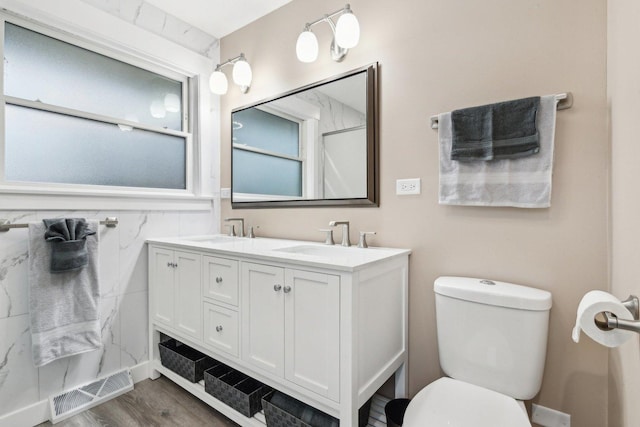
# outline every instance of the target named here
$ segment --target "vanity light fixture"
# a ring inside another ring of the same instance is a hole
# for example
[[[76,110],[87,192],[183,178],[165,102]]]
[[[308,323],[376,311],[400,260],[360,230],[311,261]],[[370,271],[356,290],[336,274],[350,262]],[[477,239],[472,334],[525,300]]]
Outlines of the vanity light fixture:
[[[228,89],[228,83],[226,75],[220,70],[225,66],[233,64],[232,76],[234,83],[240,86],[241,93],[247,93],[250,87],[252,79],[252,70],[243,53],[240,54],[240,55],[225,62],[217,65],[210,78],[209,84],[212,92],[219,95],[225,95]]]
[[[345,7],[305,25],[303,32],[299,35],[296,45],[296,51],[297,57],[301,62],[310,63],[316,61],[318,54],[318,41],[315,35],[311,30],[311,27],[322,22],[327,22],[330,26],[334,36],[330,48],[330,53],[333,60],[339,62],[343,60],[347,53],[349,48],[355,47],[359,43],[360,31],[359,22],[353,13],[348,3]],[[331,18],[340,15],[336,24]]]

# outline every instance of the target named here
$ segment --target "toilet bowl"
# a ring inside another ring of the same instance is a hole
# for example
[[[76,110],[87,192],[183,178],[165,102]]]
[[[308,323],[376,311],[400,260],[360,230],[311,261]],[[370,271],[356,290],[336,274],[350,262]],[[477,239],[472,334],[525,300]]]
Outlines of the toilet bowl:
[[[422,389],[411,401],[405,413],[403,427],[531,427],[523,401],[532,398],[540,391],[546,352],[549,312],[552,304],[550,292],[508,283],[474,278],[452,277],[439,277],[434,284],[438,346],[441,367],[447,377],[440,378]]]
[[[438,427],[442,426],[453,427],[531,427],[524,403],[497,392],[447,377],[443,377],[430,384],[419,392],[411,401],[404,416],[403,427]]]

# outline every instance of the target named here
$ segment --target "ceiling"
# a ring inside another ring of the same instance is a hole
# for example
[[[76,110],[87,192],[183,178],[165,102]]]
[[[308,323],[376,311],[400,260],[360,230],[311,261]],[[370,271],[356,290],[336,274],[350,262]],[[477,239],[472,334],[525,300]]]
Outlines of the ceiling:
[[[172,0],[144,0],[149,3],[219,39],[290,2],[292,0],[182,0],[178,1]]]

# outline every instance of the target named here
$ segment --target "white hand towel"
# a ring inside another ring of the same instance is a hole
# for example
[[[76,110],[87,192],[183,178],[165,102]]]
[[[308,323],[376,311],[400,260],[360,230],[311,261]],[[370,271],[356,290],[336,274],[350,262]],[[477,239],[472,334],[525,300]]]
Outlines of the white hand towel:
[[[90,220],[88,229],[97,233],[86,237],[86,246],[89,260],[88,265],[80,270],[58,273],[50,273],[51,255],[50,243],[45,240],[44,235],[46,228],[42,222],[29,223],[29,300],[33,358],[35,366],[39,367],[57,359],[94,350],[102,347],[99,312],[99,232],[99,222]]]
[[[550,206],[551,198],[553,157],[557,101],[554,94],[541,97],[537,120],[537,124],[540,140],[540,150],[538,154],[522,158],[489,161],[461,162],[451,160],[452,133],[451,122],[451,113],[443,113],[438,116],[440,177],[439,196],[439,203],[449,205],[494,206],[505,206],[525,208],[546,208]]]

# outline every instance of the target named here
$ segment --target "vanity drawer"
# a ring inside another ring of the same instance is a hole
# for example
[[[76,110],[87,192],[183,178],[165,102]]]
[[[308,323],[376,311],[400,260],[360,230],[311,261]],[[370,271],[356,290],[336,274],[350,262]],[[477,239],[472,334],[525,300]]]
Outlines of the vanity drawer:
[[[205,346],[211,347],[225,352],[237,357],[239,354],[238,350],[239,346],[239,333],[238,312],[216,305],[205,302],[203,303],[204,313],[204,342]]]
[[[239,287],[238,274],[238,261],[209,256],[203,256],[203,276],[204,280],[203,287],[203,296],[207,298],[234,306],[238,307],[238,291]]]

